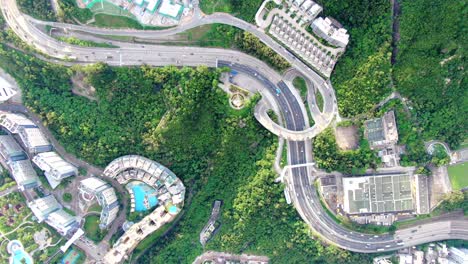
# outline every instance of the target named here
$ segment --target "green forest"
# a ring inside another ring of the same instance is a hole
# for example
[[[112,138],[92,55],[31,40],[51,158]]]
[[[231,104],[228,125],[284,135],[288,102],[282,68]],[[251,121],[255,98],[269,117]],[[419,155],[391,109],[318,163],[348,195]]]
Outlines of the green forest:
[[[447,142],[452,148],[456,148],[467,138],[468,124],[466,118],[468,110],[468,92],[464,75],[467,37],[464,31],[468,23],[459,12],[466,9],[466,1],[424,0],[401,0],[400,31],[401,40],[397,43],[398,51],[395,65],[390,65],[391,19],[391,10],[390,1],[383,0],[349,1],[331,0],[333,1],[318,1],[324,6],[324,14],[334,17],[348,29],[350,36],[350,42],[344,55],[338,62],[331,79],[337,95],[339,109],[342,116],[347,117],[371,113],[373,106],[394,89],[410,100],[411,114],[416,123],[411,124],[423,140],[436,139]],[[419,153],[417,159],[421,160],[423,156]]]
[[[366,169],[375,168],[379,161],[374,151],[369,148],[369,143],[365,140],[361,140],[359,149],[355,150],[343,151],[339,150],[335,137],[334,132],[330,127],[316,137],[313,142],[314,156],[316,162],[319,168],[321,168],[329,172],[333,171],[337,171],[352,175],[353,174],[360,174],[364,173]]]
[[[311,261],[323,263],[355,263],[361,261],[368,262],[372,256],[351,253],[331,246],[323,246],[320,241],[311,238],[308,229],[292,206],[286,204],[283,194],[283,186],[273,183],[275,176],[272,167],[276,145],[274,137],[255,120],[251,111],[238,112],[228,108],[227,96],[217,86],[219,71],[204,67],[179,69],[174,67],[155,68],[145,67],[123,68],[112,68],[102,64],[85,67],[67,68],[42,62],[1,45],[0,54],[0,65],[16,78],[22,88],[25,104],[42,117],[45,123],[67,150],[92,163],[103,166],[116,157],[126,154],[140,154],[158,161],[167,166],[181,178],[189,190],[183,217],[166,237],[153,236],[151,241],[144,241],[150,250],[137,249],[134,256],[141,254],[140,263],[191,263],[203,250],[198,241],[198,234],[208,219],[213,201],[219,199],[223,201],[220,233],[206,246],[210,249],[261,254],[270,256],[273,263],[303,263]],[[96,88],[96,102],[72,94],[70,77],[78,71],[87,75],[86,82]]]
[[[468,125],[468,92],[465,74],[467,65],[466,58],[466,45],[468,38],[465,32],[468,25],[466,17],[460,13],[466,13],[467,5],[466,1],[424,0],[405,0],[401,2],[400,34],[399,51],[394,69],[394,73],[397,89],[404,96],[409,98],[422,130],[422,136],[426,139],[437,139],[447,142],[452,148],[456,148],[467,137]]]
[[[43,20],[55,21],[56,19],[54,11],[50,0],[17,0],[17,3],[20,8],[21,11],[32,16],[32,17]]]
[[[391,92],[390,79],[391,75],[390,54],[391,30],[391,11],[390,0],[355,0],[351,1],[333,0],[320,0],[316,1],[323,6],[323,15],[335,18],[347,29],[350,36],[350,41],[343,56],[339,60],[331,77],[331,81],[336,92],[340,114],[345,117],[350,117],[371,111],[374,105]]]
[[[222,12],[231,13],[235,16],[240,18],[248,22],[255,22],[255,15],[258,9],[263,1],[261,0],[247,0],[249,1],[243,0],[200,0],[200,7],[203,12],[207,14],[211,14],[215,12]]]

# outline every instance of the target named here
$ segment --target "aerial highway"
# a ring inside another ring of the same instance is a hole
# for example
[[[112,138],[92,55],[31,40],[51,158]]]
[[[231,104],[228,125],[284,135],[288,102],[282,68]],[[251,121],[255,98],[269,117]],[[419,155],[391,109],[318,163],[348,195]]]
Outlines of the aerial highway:
[[[193,66],[206,65],[210,67],[225,66],[254,78],[263,84],[266,92],[272,93],[280,110],[285,125],[284,129],[274,130],[275,134],[286,133],[301,135],[308,133],[309,128],[302,110],[303,108],[294,93],[283,79],[289,79],[296,73],[305,77],[308,86],[314,86],[324,96],[325,106],[322,115],[314,118],[322,118],[323,126],[328,126],[328,120],[337,115],[336,99],[331,84],[260,30],[254,26],[225,14],[221,16],[230,20],[226,24],[239,27],[254,34],[288,61],[297,72],[289,76],[283,77],[259,60],[243,53],[224,49],[207,48],[133,44],[129,43],[118,48],[102,48],[78,47],[57,41],[36,27],[39,23],[24,15],[19,11],[15,0],[0,0],[2,13],[10,27],[21,39],[47,55],[61,59],[67,58],[79,63],[88,63],[103,62],[116,66],[139,65],[146,64],[156,66],[174,65],[179,66]],[[447,239],[468,239],[468,222],[466,218],[454,221],[442,221],[422,225],[417,228],[410,228],[397,231],[396,234],[374,235],[358,233],[347,229],[338,224],[326,213],[312,184],[314,177],[314,169],[310,166],[292,168],[285,181],[289,192],[296,208],[301,216],[313,230],[325,240],[342,248],[358,252],[371,252],[390,251],[432,241]],[[291,166],[314,162],[311,157],[309,137],[287,138],[288,140],[288,161]],[[133,35],[144,33],[134,30]],[[324,127],[315,128],[319,133]],[[154,33],[144,32],[147,36]],[[225,20],[215,20],[220,23]],[[171,29],[175,32],[180,29]],[[214,18],[222,15],[216,14]],[[278,89],[282,92],[277,94]]]

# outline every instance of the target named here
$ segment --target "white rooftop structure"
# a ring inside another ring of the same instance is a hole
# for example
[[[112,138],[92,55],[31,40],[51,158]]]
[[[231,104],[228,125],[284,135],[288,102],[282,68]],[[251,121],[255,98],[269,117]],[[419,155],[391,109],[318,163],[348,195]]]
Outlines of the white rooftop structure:
[[[39,223],[45,220],[48,216],[48,215],[57,210],[61,209],[61,206],[52,194],[41,198],[39,198],[28,203],[28,206],[31,210],[38,220]]]
[[[15,161],[9,163],[11,170],[12,175],[16,182],[20,190],[31,189],[29,188],[34,188],[41,185],[40,181],[38,177],[29,160],[21,160]]]
[[[64,211],[61,206],[52,194],[44,197],[34,200],[28,203],[28,206],[31,210],[37,219],[39,223],[45,221],[49,225],[58,231],[61,235],[66,235],[72,228],[77,227],[77,223],[76,218]]]
[[[64,254],[68,249],[68,248],[80,238],[85,233],[83,229],[79,228],[78,228],[74,234],[72,236],[65,244],[60,247],[60,249]]]
[[[62,209],[59,209],[49,214],[46,220],[46,223],[53,227],[55,229],[60,233],[63,234],[67,234],[69,230],[70,230],[75,227],[76,223],[76,218],[73,216],[69,214]]]
[[[309,9],[313,4],[314,6],[314,2],[311,0],[305,0],[300,7],[301,10],[305,11]]]
[[[340,47],[346,47],[349,41],[349,36],[345,28],[339,28],[335,26],[330,18],[325,18],[319,17],[313,21],[312,26],[313,31],[320,37],[321,37],[327,41],[331,44]]]
[[[37,127],[33,122],[24,116],[19,114],[15,114],[7,112],[0,112],[0,125],[7,129],[11,133],[15,134],[19,133],[19,129],[22,127]]]
[[[0,154],[3,158],[5,161],[9,162],[13,161],[24,160],[28,158],[26,154],[16,141],[15,141],[13,137],[9,135],[0,135]]]
[[[162,0],[162,2],[159,9],[159,13],[162,15],[167,16],[172,18],[177,19],[179,18],[183,10],[183,6],[177,3],[173,2],[173,0]]]
[[[307,12],[311,17],[315,17],[316,16],[322,11],[322,7],[320,5],[316,4],[314,4]]]
[[[450,264],[464,264],[468,263],[468,249],[464,248],[460,248],[450,247],[449,251],[449,255],[448,259]]]
[[[99,192],[103,190],[107,189],[108,185],[107,183],[95,177],[92,177],[85,179],[80,182],[80,190],[82,187],[85,191],[94,193],[95,192]]]
[[[108,188],[102,191],[100,196],[103,198],[101,198],[105,203],[106,204],[111,204],[115,202],[117,202],[117,197],[113,188]]]
[[[370,176],[348,177],[343,177],[344,211],[350,214],[380,213],[389,212],[412,211],[415,209],[412,191],[412,186],[410,176],[404,172],[400,174],[385,174]]]
[[[82,194],[84,199],[93,199],[95,196],[97,200],[102,209],[100,217],[100,228],[103,229],[107,228],[116,218],[119,210],[119,206],[118,201],[114,188],[102,180],[95,177],[91,177],[81,181],[79,189]]]
[[[52,150],[52,146],[47,139],[43,134],[39,128],[35,127],[21,127],[19,131],[19,135],[24,145],[28,151],[29,153],[33,153],[35,154],[37,153],[50,151]]]
[[[147,0],[148,4],[146,8],[148,10],[151,12],[154,12],[157,7],[158,3],[159,5],[159,0],[148,0],[148,2]]]
[[[18,93],[9,85],[7,84],[6,86],[2,80],[3,80],[0,76],[0,102],[4,102],[8,100]]]
[[[294,5],[299,6],[306,0],[294,0],[293,3]]]
[[[45,172],[45,175],[51,186],[54,189],[59,185],[62,179],[73,176],[77,175],[78,171],[76,167],[67,162],[62,158],[55,152],[44,152],[40,153],[33,157],[32,161],[42,170]]]

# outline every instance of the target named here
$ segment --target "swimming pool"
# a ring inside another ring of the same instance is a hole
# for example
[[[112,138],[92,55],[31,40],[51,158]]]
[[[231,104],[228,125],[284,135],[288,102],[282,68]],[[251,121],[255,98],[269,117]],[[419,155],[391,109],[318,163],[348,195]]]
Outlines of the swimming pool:
[[[24,248],[20,241],[15,240],[11,241],[10,241],[7,247],[8,250],[11,254],[10,263],[13,264],[22,264],[24,263],[29,264],[33,264],[33,260],[30,255],[26,252],[25,253]]]
[[[127,184],[127,188],[131,189],[134,192],[135,211],[140,212],[149,210],[154,207],[158,204],[158,200],[156,194],[156,190],[153,188],[142,182],[137,181],[133,181]]]

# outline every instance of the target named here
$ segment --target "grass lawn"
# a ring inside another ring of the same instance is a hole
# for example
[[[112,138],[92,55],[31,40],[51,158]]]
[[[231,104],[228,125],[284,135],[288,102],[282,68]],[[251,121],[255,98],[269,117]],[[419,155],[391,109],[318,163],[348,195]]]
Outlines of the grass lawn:
[[[88,215],[85,219],[84,229],[87,237],[93,241],[96,242],[100,242],[104,237],[106,232],[101,231],[99,227],[99,216],[93,215],[89,216]]]
[[[230,13],[231,11],[231,5],[229,0],[204,0],[200,1],[200,7],[203,12],[209,14],[211,14],[215,12],[223,12]]]
[[[97,203],[93,204],[93,205],[89,207],[88,212],[93,212],[91,211],[98,212],[100,213],[102,211],[102,207]]]
[[[311,114],[311,111],[307,102],[307,90],[308,92],[307,86],[305,80],[301,77],[297,77],[293,80],[293,84],[295,88],[299,91],[301,98],[305,105],[309,121],[309,125],[312,126],[314,125],[314,121]]]
[[[139,22],[131,18],[123,16],[118,16],[103,14],[96,14],[95,17],[95,22],[92,24],[98,27],[113,28],[129,28],[140,29],[155,30],[166,29],[170,27],[166,27],[144,26],[139,23]]]
[[[468,186],[468,162],[458,164],[454,165],[448,167],[448,172],[451,183],[454,190],[459,190],[463,188]]]
[[[293,81],[293,86],[294,84],[295,88],[299,90],[302,100],[305,101],[307,97],[307,87],[304,79],[300,77],[296,77]]]
[[[323,111],[323,105],[324,103],[323,98],[321,93],[317,90],[315,93],[316,101],[318,107],[320,111]]]

